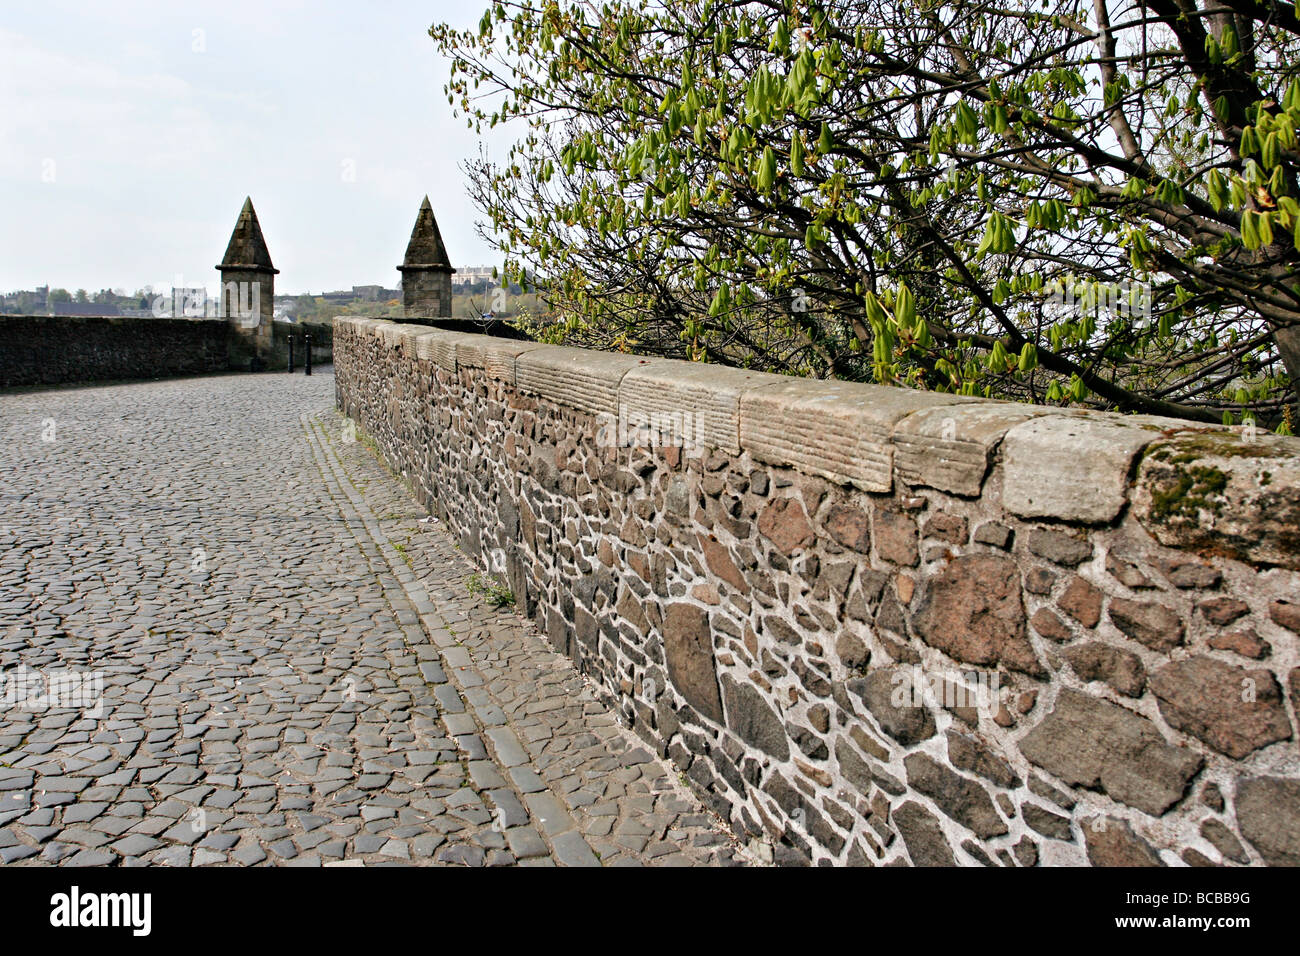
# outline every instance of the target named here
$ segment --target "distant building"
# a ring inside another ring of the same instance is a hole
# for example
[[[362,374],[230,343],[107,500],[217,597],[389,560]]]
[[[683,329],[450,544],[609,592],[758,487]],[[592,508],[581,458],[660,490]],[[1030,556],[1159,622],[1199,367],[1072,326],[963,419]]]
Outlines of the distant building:
[[[471,285],[483,282],[493,282],[497,278],[493,276],[494,266],[473,266],[458,269],[452,280],[453,285]]]
[[[356,285],[348,289],[336,289],[323,293],[303,293],[314,299],[323,299],[327,302],[341,303],[352,302],[387,302],[391,299],[402,299],[402,289],[387,289],[380,285]],[[290,308],[294,307],[299,298],[292,294],[282,298],[277,295],[277,307]]]
[[[400,297],[401,293],[400,289],[389,289],[379,285],[352,286],[353,297],[359,300],[372,302],[385,301]]]
[[[47,314],[49,309],[48,302],[49,286],[40,286],[33,291],[21,290],[9,293],[0,294],[0,310],[13,314]]]

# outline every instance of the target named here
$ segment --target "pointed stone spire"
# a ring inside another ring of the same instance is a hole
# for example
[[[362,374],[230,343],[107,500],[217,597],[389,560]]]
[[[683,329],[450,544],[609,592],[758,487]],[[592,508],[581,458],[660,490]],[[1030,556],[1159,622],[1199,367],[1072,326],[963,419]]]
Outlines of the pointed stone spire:
[[[398,269],[417,268],[439,268],[453,271],[429,200],[426,194],[419,210],[406,252],[403,265]]]
[[[246,197],[222,262],[217,268],[223,272],[229,270],[256,271],[276,274],[280,271],[274,268],[250,197]]]
[[[423,199],[407,248],[403,264],[396,267],[401,272],[405,315],[409,317],[445,317],[451,315],[451,276],[455,271],[451,264],[427,195]]]
[[[272,327],[274,304],[274,276],[280,271],[273,266],[251,199],[246,198],[229,242],[223,261],[216,267],[221,274],[220,309],[219,314],[235,325],[241,335],[250,341],[253,351],[250,367],[254,371],[263,367],[273,351]]]

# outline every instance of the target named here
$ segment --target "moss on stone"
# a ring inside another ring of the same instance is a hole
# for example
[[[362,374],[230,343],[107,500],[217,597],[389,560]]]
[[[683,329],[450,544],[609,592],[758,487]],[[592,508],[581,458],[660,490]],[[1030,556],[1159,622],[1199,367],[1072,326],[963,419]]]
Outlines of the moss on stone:
[[[1197,465],[1187,466],[1175,459],[1169,463],[1173,470],[1173,482],[1166,478],[1153,483],[1151,490],[1152,502],[1149,515],[1155,521],[1167,521],[1179,518],[1196,518],[1201,509],[1220,514],[1224,500],[1213,497],[1221,495],[1228,485],[1229,475],[1214,466]]]
[[[1181,438],[1167,444],[1160,445],[1151,452],[1152,457],[1175,464],[1186,464],[1208,457],[1261,459],[1284,458],[1292,457],[1292,453],[1275,442],[1259,441],[1246,441],[1235,435],[1220,433]]]

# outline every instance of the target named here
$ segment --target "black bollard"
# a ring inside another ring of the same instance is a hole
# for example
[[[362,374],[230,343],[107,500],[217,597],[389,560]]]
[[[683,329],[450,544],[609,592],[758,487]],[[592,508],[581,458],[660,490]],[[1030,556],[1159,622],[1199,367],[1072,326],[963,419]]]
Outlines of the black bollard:
[[[309,333],[304,333],[304,350],[305,374],[309,377],[312,373],[311,342],[311,337]]]
[[[294,356],[294,338],[291,332],[288,337],[288,372],[293,374],[295,365]]]

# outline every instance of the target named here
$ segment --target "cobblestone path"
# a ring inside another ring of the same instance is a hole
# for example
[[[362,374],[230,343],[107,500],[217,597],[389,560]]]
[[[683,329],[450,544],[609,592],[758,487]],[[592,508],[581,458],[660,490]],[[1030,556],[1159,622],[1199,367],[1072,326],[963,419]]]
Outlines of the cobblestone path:
[[[363,444],[347,440],[328,368],[313,375],[244,375],[0,394],[0,861],[5,864],[142,865],[272,864],[687,865],[742,863],[734,841],[675,775],[600,703],[574,668],[508,606],[497,610],[466,586],[474,569]]]

